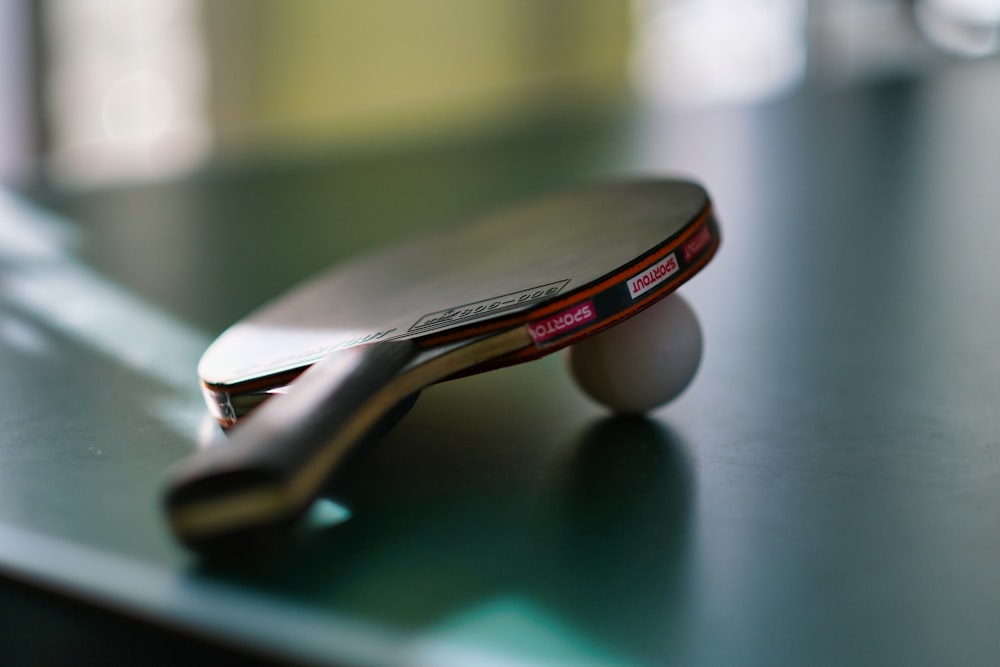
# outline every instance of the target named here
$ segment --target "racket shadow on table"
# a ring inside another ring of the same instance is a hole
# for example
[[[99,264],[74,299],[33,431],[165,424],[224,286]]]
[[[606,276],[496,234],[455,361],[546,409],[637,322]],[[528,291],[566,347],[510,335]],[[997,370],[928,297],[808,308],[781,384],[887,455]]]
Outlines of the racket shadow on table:
[[[496,428],[483,407],[481,427],[474,443],[442,440],[439,422],[451,401],[434,395],[423,409],[417,407],[380,446],[362,451],[351,460],[339,477],[336,500],[350,509],[353,516],[343,523],[299,535],[265,562],[218,569],[202,562],[191,576],[229,579],[345,616],[363,618],[415,638],[462,638],[465,626],[488,627],[492,616],[524,613],[530,619],[544,618],[608,652],[646,665],[676,659],[679,644],[671,639],[683,636],[684,586],[694,479],[687,456],[688,446],[663,422],[640,417],[609,417],[596,420],[563,441],[533,440],[531,426]],[[456,462],[456,452],[500,446],[501,441],[514,448],[512,459],[541,449],[545,463],[532,474],[515,465],[477,464],[477,455]],[[400,455],[405,440],[415,451]]]

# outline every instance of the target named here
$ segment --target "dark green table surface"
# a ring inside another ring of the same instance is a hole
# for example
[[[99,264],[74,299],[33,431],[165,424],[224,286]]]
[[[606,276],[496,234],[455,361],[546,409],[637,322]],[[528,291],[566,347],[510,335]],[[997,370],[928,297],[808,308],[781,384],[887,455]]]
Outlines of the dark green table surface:
[[[317,154],[214,167],[184,181],[99,191],[0,195],[0,664],[51,664],[236,654],[291,661],[358,665],[986,665],[1000,657],[1000,62],[952,66],[922,77],[836,91],[811,91],[747,109],[635,114],[609,122],[554,122],[482,140],[415,145],[364,155]],[[579,394],[557,358],[433,387],[386,440],[355,458],[293,544],[266,563],[204,568],[170,541],[157,504],[165,468],[214,435],[193,374],[197,358],[211,337],[256,304],[323,266],[404,232],[568,183],[630,173],[683,173],[703,181],[714,195],[725,236],[721,255],[683,291],[699,312],[707,341],[700,375],[683,398],[642,420],[613,420]]]

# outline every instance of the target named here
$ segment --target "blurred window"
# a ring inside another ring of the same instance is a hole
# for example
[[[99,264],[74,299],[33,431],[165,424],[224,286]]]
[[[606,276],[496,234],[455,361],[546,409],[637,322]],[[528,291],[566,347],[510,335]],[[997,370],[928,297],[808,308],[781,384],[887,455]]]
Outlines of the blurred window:
[[[53,176],[66,183],[89,184],[158,177],[183,171],[202,160],[207,152],[210,136],[206,107],[206,65],[200,31],[200,3],[196,0],[49,0],[44,16],[48,65],[47,90]]]
[[[807,63],[806,32],[807,7],[805,0],[641,0],[636,3],[637,21],[637,42],[634,64],[634,75],[639,90],[648,98],[673,105],[700,105],[724,102],[749,102],[769,97],[793,87],[805,77]]]

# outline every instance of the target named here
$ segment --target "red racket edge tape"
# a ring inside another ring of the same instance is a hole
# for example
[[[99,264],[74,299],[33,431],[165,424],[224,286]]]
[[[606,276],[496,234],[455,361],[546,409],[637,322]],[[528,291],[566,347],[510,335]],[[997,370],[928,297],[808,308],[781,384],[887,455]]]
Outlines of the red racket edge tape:
[[[721,238],[712,218],[707,224],[698,224],[696,232],[711,227],[712,241],[702,250],[700,255],[683,270],[625,309],[618,311],[614,316],[605,318],[591,326],[582,327],[578,330],[559,338],[551,344],[533,345],[454,374],[444,379],[450,380],[535,360],[581,341],[608,329],[636,315],[677,290],[682,285],[699,272],[712,258],[720,247]],[[623,274],[643,270],[670,255],[678,246],[673,246],[671,250],[656,254],[651,260],[640,265],[632,265],[626,269],[622,269]],[[554,310],[558,313],[587,301],[587,297],[582,296]],[[529,326],[540,319],[537,315],[525,321]],[[618,280],[609,281],[613,284],[622,278],[618,275]]]
[[[467,339],[523,325],[530,325],[583,303],[620,282],[625,274],[633,275],[650,267],[669,256],[698,234],[708,232],[710,240],[685,268],[611,317],[558,338],[550,343],[542,342],[454,374],[449,379],[468,376],[540,358],[608,328],[640,312],[671,293],[699,272],[714,256],[721,242],[721,237],[710,201],[693,222],[678,235],[578,292],[574,292],[546,303],[544,307],[462,327],[457,327],[436,335],[428,335],[417,340],[422,348],[430,348],[458,340]],[[312,364],[259,378],[229,385],[222,385],[201,381],[202,388],[211,405],[220,408],[213,411],[223,426],[232,426],[235,422],[221,417],[224,407],[230,405],[233,396],[259,393],[264,396],[270,390],[288,385]]]

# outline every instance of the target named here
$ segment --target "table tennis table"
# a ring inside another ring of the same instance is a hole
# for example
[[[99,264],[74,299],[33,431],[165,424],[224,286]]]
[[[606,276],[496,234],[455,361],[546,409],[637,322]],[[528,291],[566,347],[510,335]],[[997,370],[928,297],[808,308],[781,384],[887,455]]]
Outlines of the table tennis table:
[[[0,196],[0,664],[174,663],[190,658],[268,663],[353,665],[890,665],[991,664],[1000,659],[1000,353],[1000,61],[950,65],[920,76],[838,90],[807,90],[757,106],[692,112],[643,110],[607,120],[533,126],[494,139],[328,159],[285,159],[215,167],[175,181],[84,191],[44,190]],[[711,190],[725,237],[717,260],[681,291],[698,311],[706,338],[702,368],[685,396],[643,419],[612,418],[574,389],[558,357],[426,389],[409,415],[381,442],[356,456],[290,545],[264,562],[202,564],[170,540],[159,506],[165,469],[218,434],[202,403],[194,367],[210,338],[256,305],[323,267],[411,230],[571,183],[641,173],[693,175]]]

